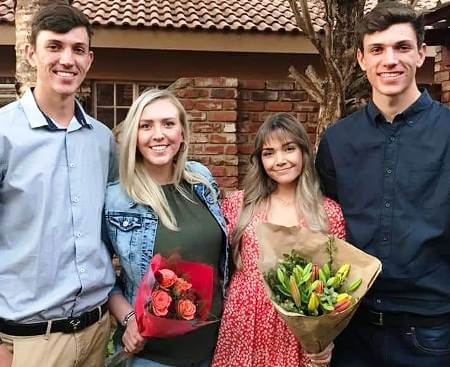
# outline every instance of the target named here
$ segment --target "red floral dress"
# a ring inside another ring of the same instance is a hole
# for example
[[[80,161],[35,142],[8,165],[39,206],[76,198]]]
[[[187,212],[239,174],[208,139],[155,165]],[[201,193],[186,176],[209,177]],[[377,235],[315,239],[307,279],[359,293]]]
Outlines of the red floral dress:
[[[212,367],[300,367],[307,366],[308,362],[294,336],[289,330],[284,322],[278,315],[265,292],[260,273],[257,266],[259,250],[255,229],[257,223],[265,220],[263,213],[258,213],[253,218],[244,232],[241,242],[241,268],[234,273],[229,287],[227,300],[225,306],[217,345]],[[340,238],[344,238],[345,234],[344,221],[341,209],[337,203],[327,198],[324,202],[324,207],[329,219],[331,233]],[[228,228],[230,234],[233,229],[240,213],[243,197],[243,191],[236,191],[230,195],[223,201],[222,210],[229,223]]]

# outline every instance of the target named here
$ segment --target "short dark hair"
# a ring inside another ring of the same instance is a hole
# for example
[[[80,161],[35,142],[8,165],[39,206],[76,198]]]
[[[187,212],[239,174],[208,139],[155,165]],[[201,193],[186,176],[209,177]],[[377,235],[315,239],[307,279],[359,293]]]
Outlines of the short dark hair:
[[[89,39],[89,45],[92,37],[92,27],[86,16],[77,8],[65,4],[55,3],[44,7],[37,12],[34,17],[32,23],[30,41],[32,45],[35,45],[38,34],[41,31],[46,30],[61,34],[66,33],[77,27],[83,27],[86,29]]]
[[[368,34],[372,34],[376,32],[383,31],[395,24],[402,23],[410,23],[415,31],[417,39],[417,44],[419,48],[424,41],[425,35],[424,22],[423,15],[416,13],[412,7],[408,5],[394,1],[387,1],[380,3],[372,10],[365,15],[362,20],[357,26],[356,31],[357,31],[358,47],[363,52],[363,44],[364,36]]]

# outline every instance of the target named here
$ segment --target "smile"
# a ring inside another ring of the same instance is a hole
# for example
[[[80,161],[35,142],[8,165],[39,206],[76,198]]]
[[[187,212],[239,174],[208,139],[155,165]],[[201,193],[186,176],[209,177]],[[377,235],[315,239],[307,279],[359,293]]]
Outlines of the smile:
[[[158,145],[150,147],[150,149],[157,152],[161,152],[165,151],[168,147],[168,145]]]
[[[72,77],[76,75],[77,74],[73,72],[61,71],[54,71],[55,74],[61,77]]]
[[[394,79],[399,77],[399,76],[403,75],[403,72],[399,72],[401,71],[397,72],[386,72],[378,73],[378,75],[384,79]]]

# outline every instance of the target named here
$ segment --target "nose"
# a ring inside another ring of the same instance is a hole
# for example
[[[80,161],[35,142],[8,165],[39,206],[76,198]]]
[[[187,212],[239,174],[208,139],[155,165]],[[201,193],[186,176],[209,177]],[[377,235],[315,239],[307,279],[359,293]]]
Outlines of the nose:
[[[277,166],[281,166],[285,164],[286,162],[285,155],[284,157],[284,152],[280,151],[276,153],[275,158],[276,159],[275,162]]]
[[[158,141],[162,140],[164,137],[164,136],[161,125],[157,123],[155,123],[152,129],[152,139]]]
[[[72,49],[68,47],[65,47],[61,53],[59,62],[63,65],[73,65],[74,63],[74,55]]]
[[[384,61],[385,65],[396,65],[398,62],[397,54],[396,53],[394,49],[395,48],[389,47],[387,49],[386,47]]]

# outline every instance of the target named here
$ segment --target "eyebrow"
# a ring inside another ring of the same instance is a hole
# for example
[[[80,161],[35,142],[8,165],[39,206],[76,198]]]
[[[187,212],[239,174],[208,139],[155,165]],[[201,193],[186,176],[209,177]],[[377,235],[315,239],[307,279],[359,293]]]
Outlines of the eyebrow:
[[[282,143],[282,147],[283,147],[287,146],[291,144],[296,144],[292,141],[289,141],[287,142],[283,144]],[[262,148],[263,152],[265,150],[274,150],[274,148],[267,147],[269,148]]]
[[[411,44],[415,42],[415,41],[408,39],[404,39],[406,40],[401,40],[394,43],[394,45],[409,44]],[[386,43],[372,43],[367,46],[369,47],[381,47],[386,45]]]

